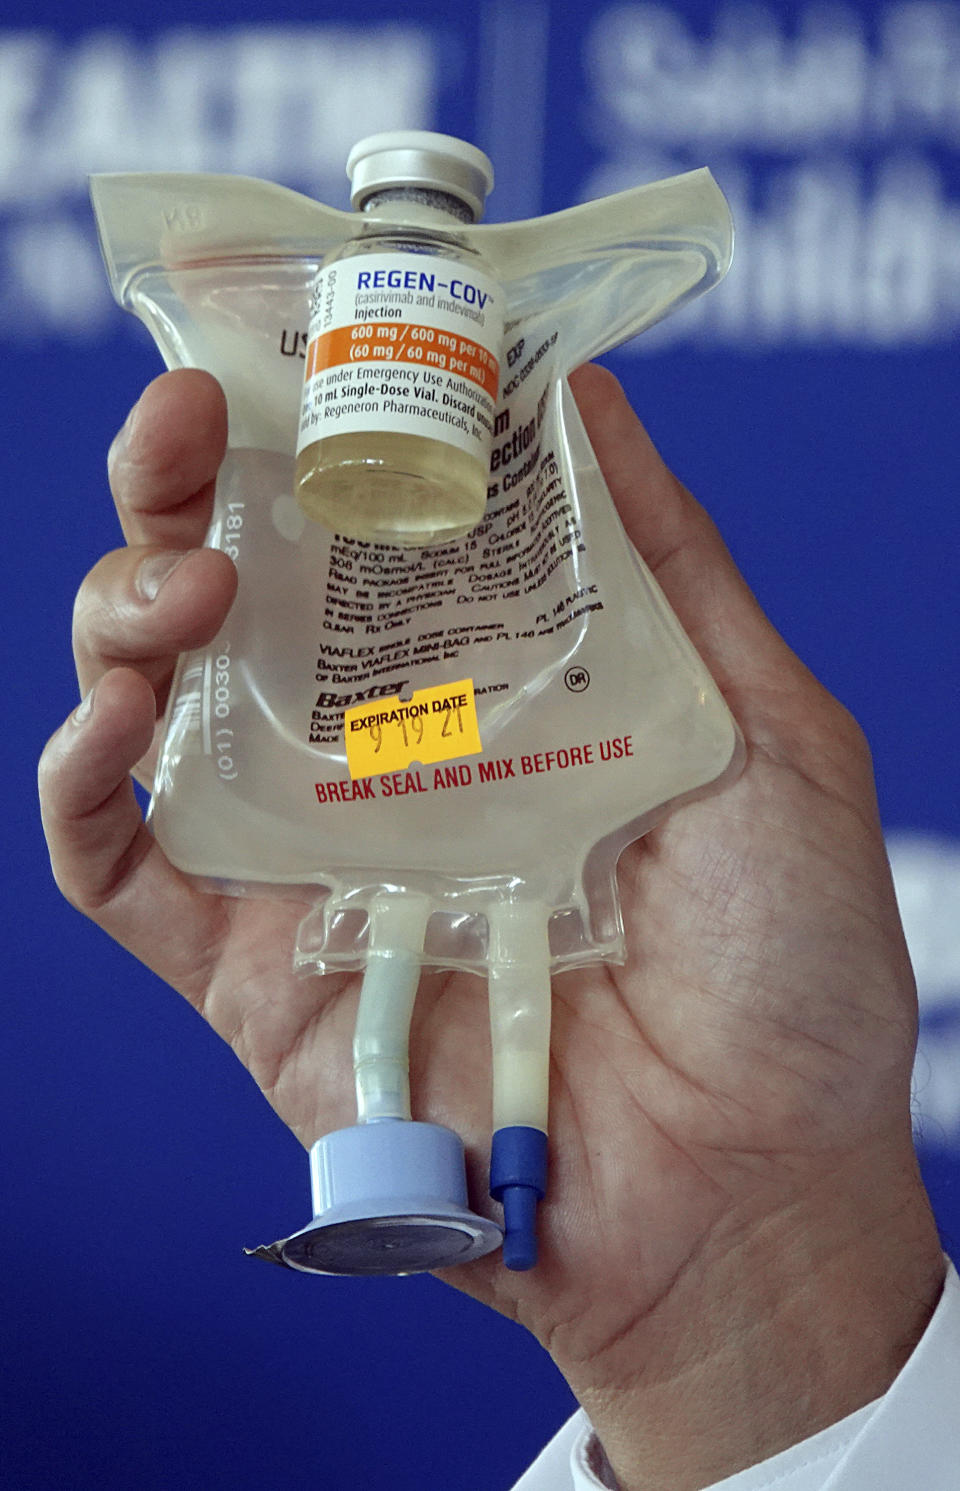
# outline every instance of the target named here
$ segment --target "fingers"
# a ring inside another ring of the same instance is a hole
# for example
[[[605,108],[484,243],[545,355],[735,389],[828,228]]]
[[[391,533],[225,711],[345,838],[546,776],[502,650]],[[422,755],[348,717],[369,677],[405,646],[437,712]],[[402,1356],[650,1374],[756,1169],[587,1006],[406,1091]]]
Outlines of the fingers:
[[[154,694],[145,679],[130,669],[118,669],[107,674],[47,745],[40,762],[39,777],[42,815],[55,879],[66,898],[149,965],[197,1000],[209,974],[209,962],[220,939],[222,914],[216,898],[196,891],[172,868],[143,823],[128,774],[149,746],[154,727]]]
[[[135,667],[153,687],[161,710],[177,654],[206,644],[220,629],[236,593],[237,574],[228,557],[216,550],[194,549],[184,553],[169,549],[137,547],[113,552],[103,557],[83,581],[75,603],[73,645],[81,693],[86,694],[104,673],[121,662]]]
[[[216,551],[201,549],[210,520],[216,476],[225,451],[227,424],[225,398],[215,378],[199,370],[181,370],[158,377],[144,392],[112,446],[108,462],[111,484],[124,534],[131,548],[105,556],[83,582],[75,604],[73,646],[81,692],[85,695],[105,673],[121,662],[135,667],[155,690],[154,717],[162,711],[177,654],[208,642],[220,628],[236,593],[236,574],[227,557]]]
[[[183,369],[161,375],[148,386],[113,443],[108,459],[110,481],[125,538],[130,544],[148,544],[171,549],[187,549],[202,545],[210,519],[216,475],[225,453],[227,434],[226,400],[218,383],[209,373],[194,369]]]

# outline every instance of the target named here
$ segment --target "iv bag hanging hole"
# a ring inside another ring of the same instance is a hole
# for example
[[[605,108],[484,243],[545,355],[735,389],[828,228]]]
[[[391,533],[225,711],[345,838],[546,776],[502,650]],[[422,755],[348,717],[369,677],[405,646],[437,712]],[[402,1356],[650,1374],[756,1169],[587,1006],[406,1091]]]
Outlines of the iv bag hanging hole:
[[[313,1147],[310,1155],[314,1216],[311,1224],[260,1254],[295,1270],[340,1275],[396,1275],[428,1271],[470,1261],[500,1247],[503,1230],[494,1222],[470,1210],[467,1197],[463,1147],[458,1135],[441,1126],[404,1120],[386,1120],[353,1126],[324,1136]]]

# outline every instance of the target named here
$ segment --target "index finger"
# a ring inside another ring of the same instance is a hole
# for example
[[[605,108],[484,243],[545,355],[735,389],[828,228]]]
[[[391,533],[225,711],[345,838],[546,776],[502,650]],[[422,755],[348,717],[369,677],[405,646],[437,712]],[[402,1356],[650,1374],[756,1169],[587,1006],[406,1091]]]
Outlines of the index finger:
[[[124,536],[128,543],[186,550],[202,545],[210,520],[216,476],[226,450],[227,414],[224,394],[214,376],[199,369],[182,369],[160,375],[145,390],[114,441],[107,460],[110,482]]]

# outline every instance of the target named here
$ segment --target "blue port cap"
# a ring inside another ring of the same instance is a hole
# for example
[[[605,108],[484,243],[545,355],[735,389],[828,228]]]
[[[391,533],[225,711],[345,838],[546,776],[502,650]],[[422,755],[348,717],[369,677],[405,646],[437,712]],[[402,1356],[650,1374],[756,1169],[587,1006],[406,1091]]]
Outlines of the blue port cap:
[[[527,1126],[511,1126],[496,1131],[492,1141],[490,1176],[490,1194],[503,1205],[505,1234],[503,1248],[504,1265],[515,1272],[533,1268],[537,1262],[536,1207],[546,1193],[547,1170],[547,1135],[541,1130]]]

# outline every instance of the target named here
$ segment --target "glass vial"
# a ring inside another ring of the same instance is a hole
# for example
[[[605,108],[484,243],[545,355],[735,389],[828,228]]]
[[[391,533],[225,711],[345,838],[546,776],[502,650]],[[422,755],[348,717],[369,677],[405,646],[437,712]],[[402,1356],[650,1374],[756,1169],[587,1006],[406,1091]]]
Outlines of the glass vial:
[[[356,144],[347,161],[354,208],[366,215],[360,234],[325,260],[312,293],[295,484],[297,498],[306,516],[345,536],[410,548],[440,543],[466,535],[481,520],[485,507],[503,331],[504,292],[479,255],[464,243],[458,227],[478,220],[494,178],[490,162],[480,150],[450,136],[409,130],[372,136]]]

